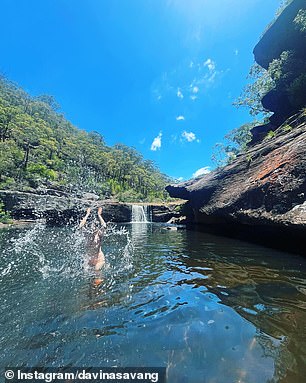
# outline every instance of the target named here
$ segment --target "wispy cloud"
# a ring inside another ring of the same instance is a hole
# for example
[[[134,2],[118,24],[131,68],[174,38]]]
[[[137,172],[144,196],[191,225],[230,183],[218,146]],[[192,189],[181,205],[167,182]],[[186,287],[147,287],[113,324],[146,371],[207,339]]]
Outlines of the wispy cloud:
[[[182,102],[186,100],[190,100],[194,101],[203,97],[208,94],[208,90],[218,85],[220,79],[226,74],[227,70],[219,70],[216,62],[211,57],[201,58],[200,57],[186,60],[172,70],[164,73],[152,84],[152,90],[155,101],[164,103],[174,96]]]
[[[207,167],[203,167],[199,169],[193,173],[192,178],[196,178],[203,175],[210,173],[211,171],[209,166],[205,166]]]
[[[179,89],[181,88],[178,88],[177,93],[177,97],[183,99],[184,97],[184,96],[181,90]]]
[[[203,66],[208,68],[210,72],[211,72],[215,71],[216,65],[214,61],[210,58],[209,58],[204,62]]]
[[[193,93],[198,93],[199,91],[199,87],[198,86],[194,86],[192,90]]]
[[[176,120],[179,121],[185,120],[185,117],[182,115],[180,115],[176,117]]]
[[[151,145],[151,150],[154,151],[155,151],[161,148],[162,142],[161,143],[162,136],[162,132],[160,132],[154,139]]]
[[[235,49],[234,53],[236,57],[239,53],[239,50],[237,49]]]
[[[195,133],[191,132],[183,131],[181,135],[183,139],[187,141],[188,142],[192,142],[196,140],[197,140]]]

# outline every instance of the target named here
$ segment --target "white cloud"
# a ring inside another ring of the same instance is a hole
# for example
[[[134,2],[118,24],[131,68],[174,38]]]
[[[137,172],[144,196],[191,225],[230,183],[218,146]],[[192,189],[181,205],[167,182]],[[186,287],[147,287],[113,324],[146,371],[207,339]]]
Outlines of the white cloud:
[[[152,83],[151,88],[154,101],[159,104],[167,104],[170,100],[177,99],[181,103],[186,99],[192,101],[198,100],[208,95],[209,89],[220,85],[220,81],[228,71],[219,69],[217,63],[211,58],[203,56],[197,58],[189,59],[183,62],[168,72],[163,73]],[[233,56],[236,49],[234,45],[231,50]]]
[[[194,86],[192,90],[194,94],[195,93],[198,93],[199,92],[199,88],[196,86]]]
[[[209,82],[211,83],[214,82],[215,78],[216,78],[217,72],[212,72],[211,76],[209,76],[208,81]]]
[[[177,93],[177,97],[183,99],[184,98],[183,94],[180,89],[181,88],[178,88]]]
[[[239,54],[239,50],[237,49],[235,49],[234,54],[237,56]]]
[[[207,174],[211,172],[210,167],[206,166],[207,167],[203,167],[197,170],[197,171],[193,173],[192,178],[196,178],[203,175]]]
[[[181,135],[183,138],[189,142],[191,142],[195,140],[196,140],[196,135],[192,132],[183,131]]]
[[[171,178],[173,179],[175,183],[183,182],[184,180],[184,178],[182,177],[178,177],[172,176]]]
[[[212,72],[215,70],[216,65],[214,61],[212,59],[208,58],[204,63],[203,65],[207,67],[208,67],[209,71]]]
[[[176,117],[177,122],[178,121],[185,120],[185,117],[182,115],[180,115]]]
[[[157,137],[155,137],[151,145],[151,149],[152,151],[156,151],[156,150],[161,148],[161,144],[162,132],[160,132]]]

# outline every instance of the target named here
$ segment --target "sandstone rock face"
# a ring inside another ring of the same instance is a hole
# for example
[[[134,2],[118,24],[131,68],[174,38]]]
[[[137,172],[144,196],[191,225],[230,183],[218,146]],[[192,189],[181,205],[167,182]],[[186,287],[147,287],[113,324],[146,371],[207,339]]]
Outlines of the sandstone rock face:
[[[94,196],[90,195],[86,195],[81,198],[69,197],[67,194],[63,195],[55,195],[55,193],[47,191],[48,194],[40,194],[12,191],[0,190],[0,198],[4,203],[6,210],[10,211],[13,219],[46,219],[48,223],[57,224],[73,223],[79,221],[88,207],[95,208],[101,206],[103,210],[103,216],[107,222],[130,222],[132,213],[132,204],[126,204],[108,200],[100,201]],[[178,208],[178,204],[157,205],[149,204],[153,222],[167,222],[170,218],[179,216]]]
[[[83,199],[66,196],[60,196],[45,194],[46,195],[13,191],[0,191],[0,198],[4,203],[5,207],[15,219],[38,219],[43,218],[47,220],[48,222],[56,224],[71,222],[78,220],[84,215],[85,211],[88,207],[102,206],[103,210],[103,215],[107,221],[122,222],[126,222],[130,221],[131,215],[131,208],[127,205],[116,203],[108,203],[108,201],[99,201],[91,199]]]
[[[306,7],[305,0],[293,0],[283,11],[275,21],[264,34],[253,50],[255,61],[264,68],[267,69],[271,61],[279,57],[283,51],[295,51],[297,57],[306,60],[305,39],[301,39],[301,35],[298,30],[294,25],[293,21],[300,9],[305,9]]]
[[[275,132],[277,136],[265,140],[254,146],[245,153],[241,155],[232,163],[219,170],[210,173],[202,177],[182,183],[168,186],[167,189],[171,196],[188,200],[194,214],[193,222],[209,224],[235,222],[250,225],[261,225],[294,227],[305,230],[306,226],[306,130],[305,117],[301,116],[297,121],[295,128],[288,132],[280,128]]]
[[[305,117],[306,87],[305,77],[306,65],[306,33],[299,29],[294,21],[299,12],[306,9],[306,0],[293,0],[269,28],[254,49],[255,61],[266,70],[274,59],[278,59],[278,64],[284,60],[286,61],[282,69],[287,71],[273,89],[262,98],[263,106],[274,113],[267,124],[254,127],[251,131],[253,137],[246,152],[241,154],[230,164],[206,175],[180,184],[170,185],[166,188],[171,196],[187,200],[186,208],[189,208],[188,223],[199,224],[206,230],[266,244],[306,254],[306,124]],[[282,55],[285,50],[290,52]]]
[[[305,105],[306,99],[306,84],[305,80],[306,62],[306,33],[300,29],[294,20],[295,20],[300,11],[306,10],[306,0],[293,0],[283,11],[275,21],[264,34],[253,50],[255,61],[266,70],[274,59],[280,59],[283,52],[290,52],[286,62],[282,64],[282,72],[286,70],[286,76],[282,75],[273,88],[263,97],[261,101],[264,108],[275,113],[269,118],[270,123],[266,126],[266,130],[274,130],[280,125],[289,117],[298,112]],[[257,130],[261,131],[263,126],[253,128],[253,142],[256,141]]]
[[[167,222],[171,219],[174,218],[178,218],[180,217],[180,213],[178,209],[178,207],[181,205],[177,204],[168,204],[164,205],[151,205],[152,211],[152,221],[155,222]]]

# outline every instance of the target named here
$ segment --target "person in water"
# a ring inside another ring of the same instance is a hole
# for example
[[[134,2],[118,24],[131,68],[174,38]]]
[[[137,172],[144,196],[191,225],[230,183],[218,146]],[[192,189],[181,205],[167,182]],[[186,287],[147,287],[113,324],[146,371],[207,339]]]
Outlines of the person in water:
[[[99,206],[97,214],[99,222],[98,226],[95,221],[90,222],[92,223],[87,223],[87,220],[91,212],[90,208],[87,209],[86,214],[81,221],[78,228],[85,230],[83,231],[86,233],[87,241],[86,247],[87,251],[88,261],[89,265],[93,267],[95,271],[99,271],[105,263],[105,257],[102,251],[101,246],[102,239],[106,228],[106,223],[102,216],[102,208]]]

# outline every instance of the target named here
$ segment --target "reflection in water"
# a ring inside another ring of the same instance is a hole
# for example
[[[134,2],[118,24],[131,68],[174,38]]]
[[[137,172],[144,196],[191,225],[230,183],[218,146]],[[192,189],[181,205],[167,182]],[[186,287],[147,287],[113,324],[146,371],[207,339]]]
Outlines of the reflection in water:
[[[127,225],[131,227],[131,232],[132,240],[136,247],[138,245],[143,245],[147,240],[148,232],[152,229],[152,225],[142,222],[138,222],[130,225]]]
[[[196,232],[164,230],[163,226],[143,223],[109,228],[103,246],[107,263],[102,272],[103,283],[99,286],[92,286],[91,281],[94,276],[83,260],[84,245],[81,237],[68,228],[47,228],[41,224],[28,229],[12,229],[0,231],[1,258],[0,263],[1,328],[0,333],[2,365],[53,366],[65,365],[82,366],[167,366],[168,382],[281,382],[292,383],[301,382],[306,374],[305,330],[306,261],[302,258],[238,241]]]

